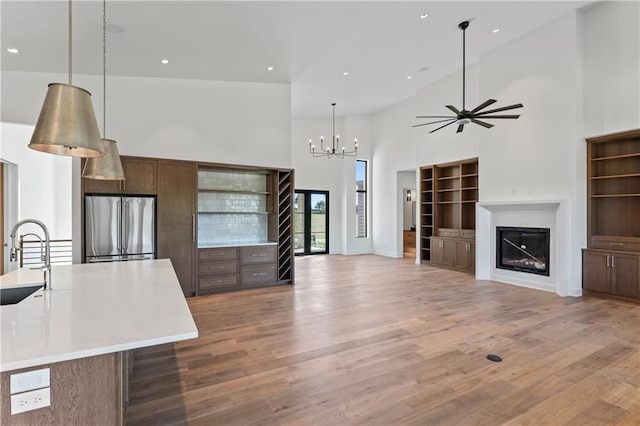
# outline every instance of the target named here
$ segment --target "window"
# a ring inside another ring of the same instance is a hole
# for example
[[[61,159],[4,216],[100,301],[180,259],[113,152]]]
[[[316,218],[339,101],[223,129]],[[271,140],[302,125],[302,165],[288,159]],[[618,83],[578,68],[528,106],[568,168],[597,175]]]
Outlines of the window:
[[[356,238],[367,238],[367,193],[368,187],[367,160],[356,160]]]

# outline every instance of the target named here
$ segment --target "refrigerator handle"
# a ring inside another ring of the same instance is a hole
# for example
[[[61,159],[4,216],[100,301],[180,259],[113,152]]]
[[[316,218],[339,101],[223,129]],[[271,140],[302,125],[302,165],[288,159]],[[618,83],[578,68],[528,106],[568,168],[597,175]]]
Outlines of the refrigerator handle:
[[[121,231],[122,227],[122,215],[118,214],[118,221],[117,246],[118,252],[121,253],[122,245],[122,235]],[[116,202],[116,204],[118,213],[122,212],[121,211],[121,202],[120,200]]]
[[[196,240],[196,215],[194,214],[192,214],[192,242],[195,242]]]
[[[129,254],[127,243],[128,243],[129,227],[129,226],[128,203],[124,202],[123,201],[123,206],[124,210],[123,215],[124,227],[123,225],[124,234],[125,238],[123,242],[123,246],[124,254]]]

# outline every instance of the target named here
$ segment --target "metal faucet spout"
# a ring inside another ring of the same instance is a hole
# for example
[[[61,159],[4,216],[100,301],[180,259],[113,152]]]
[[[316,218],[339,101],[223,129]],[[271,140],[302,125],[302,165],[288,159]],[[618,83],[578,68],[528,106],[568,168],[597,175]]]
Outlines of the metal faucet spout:
[[[44,290],[52,290],[51,281],[50,244],[50,240],[48,228],[40,221],[33,219],[24,219],[15,224],[10,235],[11,239],[10,260],[13,261],[17,260],[16,252],[21,249],[16,248],[15,239],[18,228],[26,223],[31,223],[39,226],[42,228],[44,235],[45,252],[44,253],[44,266],[41,268],[44,272]]]

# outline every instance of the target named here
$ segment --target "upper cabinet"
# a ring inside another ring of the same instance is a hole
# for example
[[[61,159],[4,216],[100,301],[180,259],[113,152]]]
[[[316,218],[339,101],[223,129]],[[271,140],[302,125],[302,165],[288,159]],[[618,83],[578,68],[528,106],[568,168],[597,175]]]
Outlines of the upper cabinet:
[[[121,159],[126,179],[124,181],[110,180],[83,179],[84,191],[86,193],[121,194],[152,195],[157,194],[157,160],[153,159],[121,156]]]

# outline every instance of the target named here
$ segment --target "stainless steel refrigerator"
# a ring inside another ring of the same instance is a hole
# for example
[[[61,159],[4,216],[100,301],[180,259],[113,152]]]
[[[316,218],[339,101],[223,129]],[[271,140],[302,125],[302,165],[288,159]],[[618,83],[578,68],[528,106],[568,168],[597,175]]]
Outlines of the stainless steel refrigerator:
[[[94,262],[151,259],[155,257],[155,216],[156,212],[155,197],[117,196],[96,196],[85,196],[85,253],[87,262]]]

